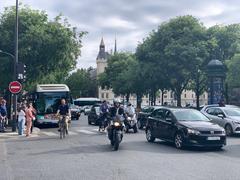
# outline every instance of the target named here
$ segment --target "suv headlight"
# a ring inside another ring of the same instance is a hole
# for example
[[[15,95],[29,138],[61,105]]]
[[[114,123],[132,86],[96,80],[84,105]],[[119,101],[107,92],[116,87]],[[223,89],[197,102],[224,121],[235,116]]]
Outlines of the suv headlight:
[[[234,124],[238,124],[239,126],[240,122],[238,121],[232,121]]]
[[[199,135],[200,133],[200,131],[195,130],[191,129],[187,129],[188,134],[195,135]]]
[[[222,129],[222,134],[225,135],[226,134],[225,129]]]

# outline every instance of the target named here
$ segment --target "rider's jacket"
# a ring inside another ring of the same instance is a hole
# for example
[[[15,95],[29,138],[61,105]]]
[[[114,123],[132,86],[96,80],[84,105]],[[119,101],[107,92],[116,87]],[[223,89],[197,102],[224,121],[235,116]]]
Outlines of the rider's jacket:
[[[124,114],[124,109],[121,107],[117,107],[113,106],[112,108],[111,106],[109,113],[110,111],[110,116],[113,117],[117,117],[115,116],[120,115],[123,116]]]

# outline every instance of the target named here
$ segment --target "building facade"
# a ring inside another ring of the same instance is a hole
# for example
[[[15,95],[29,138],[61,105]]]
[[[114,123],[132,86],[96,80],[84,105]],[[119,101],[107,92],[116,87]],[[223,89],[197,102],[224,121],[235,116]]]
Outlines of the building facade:
[[[97,67],[97,76],[104,72],[104,71],[107,66],[107,62],[108,58],[113,54],[106,52],[103,38],[102,37],[99,48],[99,52],[96,59]],[[183,106],[189,105],[196,106],[196,96],[194,92],[190,90],[184,90],[182,94],[182,106]],[[103,89],[100,87],[98,87],[98,97],[102,100],[108,100],[106,101],[112,102],[114,98],[117,98],[114,94],[111,89]],[[176,97],[175,97],[173,92],[171,91],[167,91],[164,94],[163,99],[164,97],[164,102],[170,105],[175,105],[177,104]],[[206,92],[201,96],[200,97],[200,105],[204,105],[207,104],[208,100],[207,92]],[[149,96],[147,95],[142,98],[142,105],[149,105],[150,101],[149,100]],[[131,94],[130,98],[130,102],[134,105],[136,105],[136,96]],[[156,105],[161,105],[161,93],[159,93],[159,95],[156,100]],[[117,52],[117,48],[116,39],[115,42],[114,53],[116,53]],[[123,100],[125,98],[123,97],[117,97]]]

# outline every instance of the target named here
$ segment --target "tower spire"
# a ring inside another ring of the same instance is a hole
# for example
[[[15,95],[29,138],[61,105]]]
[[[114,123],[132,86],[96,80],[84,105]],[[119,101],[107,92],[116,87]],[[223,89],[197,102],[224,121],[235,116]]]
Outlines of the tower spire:
[[[114,54],[118,53],[117,52],[117,41],[115,36],[115,43],[114,50]]]

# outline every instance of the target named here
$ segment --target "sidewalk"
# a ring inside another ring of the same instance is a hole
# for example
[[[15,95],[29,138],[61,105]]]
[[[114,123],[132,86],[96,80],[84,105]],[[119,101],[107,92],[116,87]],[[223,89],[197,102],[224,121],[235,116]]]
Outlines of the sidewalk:
[[[0,139],[11,138],[15,137],[19,137],[19,136],[17,132],[12,132],[12,128],[10,127],[8,127],[4,133],[0,133]],[[38,136],[39,132],[40,134],[40,129],[36,127],[35,128],[34,126],[33,131],[30,137],[34,137]]]

